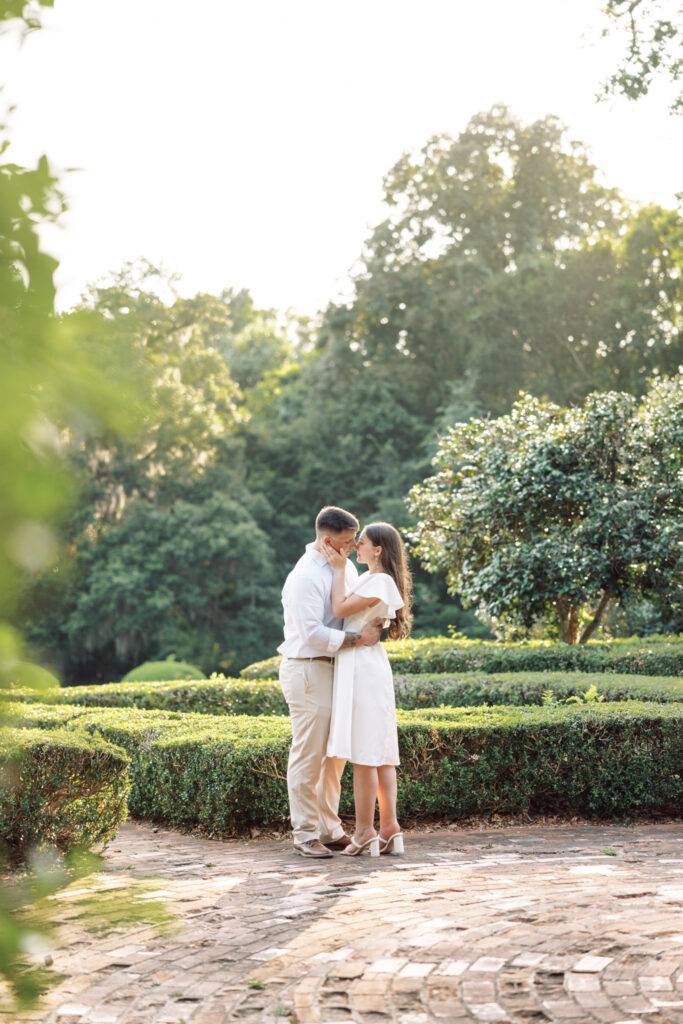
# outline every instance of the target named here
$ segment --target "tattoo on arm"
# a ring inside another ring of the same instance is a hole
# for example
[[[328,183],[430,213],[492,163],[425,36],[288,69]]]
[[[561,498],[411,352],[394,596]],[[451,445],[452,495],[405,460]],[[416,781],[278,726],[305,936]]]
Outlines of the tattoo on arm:
[[[340,649],[350,648],[358,646],[361,640],[361,634],[356,632],[346,632]]]

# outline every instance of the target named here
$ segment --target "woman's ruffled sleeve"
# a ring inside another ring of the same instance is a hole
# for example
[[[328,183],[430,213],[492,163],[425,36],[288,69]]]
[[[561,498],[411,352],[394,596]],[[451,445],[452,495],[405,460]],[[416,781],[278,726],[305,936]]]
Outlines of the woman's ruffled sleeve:
[[[363,582],[362,587],[357,588],[363,597],[376,597],[386,605],[389,618],[395,618],[396,609],[403,607],[404,602],[393,578],[385,573],[366,573],[360,578]]]

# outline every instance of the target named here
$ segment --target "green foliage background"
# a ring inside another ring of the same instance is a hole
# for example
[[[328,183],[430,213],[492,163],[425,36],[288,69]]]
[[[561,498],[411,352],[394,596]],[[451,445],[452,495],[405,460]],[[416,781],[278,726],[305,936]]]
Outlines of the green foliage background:
[[[529,630],[535,623],[554,619],[563,642],[587,641],[600,624],[609,602],[635,596],[655,602],[680,617],[683,609],[683,373],[655,381],[640,404],[628,393],[592,393],[580,408],[563,409],[527,395],[515,403],[509,415],[490,421],[479,420],[453,427],[441,441],[431,477],[410,492],[411,507],[421,518],[412,535],[418,552],[428,566],[445,570],[452,588],[500,622]]]
[[[91,289],[80,306],[55,324],[115,382],[133,370],[145,403],[137,428],[124,438],[115,425],[83,432],[62,419],[58,424],[66,465],[79,486],[77,501],[60,521],[61,558],[22,576],[15,615],[36,650],[70,682],[109,681],[144,661],[174,657],[228,675],[273,652],[281,636],[280,586],[312,533],[313,515],[326,502],[352,508],[362,521],[383,517],[406,529],[417,523],[403,499],[427,475],[441,434],[455,422],[508,414],[523,388],[552,407],[575,406],[597,389],[642,397],[652,377],[675,373],[683,361],[680,327],[683,221],[678,212],[653,206],[635,208],[600,182],[586,152],[553,116],[526,125],[502,105],[476,116],[458,136],[434,136],[417,156],[403,156],[385,178],[386,219],[367,238],[351,301],[330,305],[317,322],[280,319],[273,311],[257,309],[246,291],[180,298],[173,281],[145,262],[129,266]],[[444,575],[430,576],[416,563],[416,633],[436,635],[452,627],[469,636],[491,637],[490,629],[459,603],[458,591],[476,603],[480,593],[451,575],[452,598]],[[613,587],[612,627],[625,632],[679,630],[681,617],[661,595]],[[523,628],[552,622],[550,598],[531,615],[516,615]],[[589,566],[592,589],[600,572]]]
[[[4,127],[0,139],[0,330],[4,354],[0,386],[0,683],[42,684],[21,647],[20,630],[67,682],[111,679],[142,661],[176,656],[210,669],[235,670],[272,650],[280,634],[279,586],[309,536],[316,508],[331,501],[352,508],[363,520],[379,517],[410,527],[403,496],[426,475],[441,432],[456,421],[508,413],[521,388],[560,406],[579,403],[596,388],[643,396],[649,377],[675,373],[682,361],[680,330],[683,233],[680,213],[651,206],[636,210],[598,181],[586,153],[552,116],[525,126],[503,106],[476,116],[458,137],[434,136],[416,157],[404,156],[385,178],[386,216],[367,239],[351,302],[331,305],[316,322],[287,321],[256,307],[245,291],[180,298],[154,267],[141,263],[92,288],[78,308],[63,316],[54,315],[54,260],[40,246],[40,228],[63,213],[64,196],[45,156],[30,168],[14,163]],[[125,755],[97,737],[102,729],[131,752],[138,812],[233,827],[234,810],[265,822],[284,813],[283,771],[289,739],[282,719],[234,719],[197,728],[197,716],[164,711],[123,712],[22,705],[20,723],[53,730],[5,737],[3,758],[13,764],[1,795],[3,821],[29,859],[31,841],[45,835],[44,795],[61,786],[61,770],[73,785],[59,791],[55,833],[46,836],[58,846],[107,837],[125,812]],[[401,717],[402,740],[411,775],[403,809],[485,811],[499,778],[512,808],[550,800],[599,812],[680,802],[680,712],[643,707],[552,708],[450,715],[443,709]],[[55,976],[25,958],[26,936],[54,932],[53,894],[98,867],[94,859],[73,850],[68,858],[35,856],[24,877],[0,888],[0,970],[19,1005],[30,1006]],[[434,580],[416,568],[416,626],[425,633],[442,633],[449,624],[475,637],[489,632]],[[675,76],[678,66],[666,47],[678,34],[655,22],[658,38],[635,73],[616,82],[628,95],[646,91],[652,69],[662,65]],[[32,32],[53,0],[0,0],[0,22]],[[99,920],[167,919],[151,900],[136,909],[120,892],[98,903]],[[651,630],[682,625],[669,608],[633,609],[623,600],[621,628],[639,620]],[[519,764],[520,739],[541,752],[565,789],[547,788],[536,763]],[[183,799],[178,803],[178,765],[190,761]],[[168,702],[198,699],[198,688],[179,688]],[[256,693],[237,687],[228,698],[247,705]],[[631,744],[644,752],[623,770],[623,751]],[[166,734],[150,747],[150,719]],[[215,684],[200,693],[208,705],[217,698]],[[25,767],[32,786],[16,784]],[[93,783],[85,798],[79,781]]]

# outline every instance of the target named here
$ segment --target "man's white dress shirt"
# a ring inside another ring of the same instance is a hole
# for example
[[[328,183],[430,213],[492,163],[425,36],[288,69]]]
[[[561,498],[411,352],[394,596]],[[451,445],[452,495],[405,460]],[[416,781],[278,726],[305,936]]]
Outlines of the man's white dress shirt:
[[[333,656],[344,641],[343,620],[334,617],[331,604],[331,592],[334,573],[324,556],[311,542],[286,579],[282,594],[282,601],[284,609],[284,641],[278,648],[278,653],[291,658],[306,658],[324,655]],[[357,568],[347,558],[346,569],[346,588],[348,592],[358,578]]]

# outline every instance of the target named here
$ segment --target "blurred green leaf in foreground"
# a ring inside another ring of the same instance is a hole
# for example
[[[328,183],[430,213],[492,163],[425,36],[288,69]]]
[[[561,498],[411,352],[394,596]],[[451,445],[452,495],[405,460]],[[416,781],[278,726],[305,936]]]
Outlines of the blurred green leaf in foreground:
[[[71,926],[79,925],[92,932],[103,934],[142,923],[166,933],[173,929],[176,920],[163,901],[149,897],[158,884],[149,881],[117,879],[102,875],[102,858],[92,852],[76,849],[64,857],[51,848],[35,852],[25,869],[4,880],[0,890],[0,976],[3,980],[0,999],[0,1011],[33,1007],[46,990],[60,981],[62,976],[52,967],[54,951],[58,949],[61,911]]]
[[[41,157],[34,168],[13,163],[6,125],[0,125],[0,336],[2,348],[2,372],[0,376],[0,687],[6,686],[18,670],[27,683],[39,688],[49,676],[25,660],[19,633],[9,623],[17,589],[28,575],[47,569],[59,552],[54,525],[75,497],[76,488],[61,453],[97,430],[124,431],[133,425],[142,406],[132,387],[134,366],[122,351],[115,354],[116,372],[102,363],[104,346],[92,344],[91,338],[104,330],[104,321],[91,316],[87,327],[72,318],[63,321],[54,314],[54,273],[58,263],[41,247],[40,229],[63,213],[65,200],[46,157]],[[21,873],[4,875],[0,888],[0,979],[4,1004],[27,1008],[59,977],[49,969],[52,945],[58,940],[59,915],[54,898],[70,901],[68,886],[80,879],[80,913],[86,926],[110,929],[141,920],[166,927],[172,918],[162,905],[139,897],[142,883],[112,882],[101,875],[101,860],[92,852],[72,850],[64,856],[49,848],[34,850]],[[20,0],[0,0],[0,31],[21,34],[39,28],[41,7],[53,6],[49,0],[28,4]],[[5,864],[0,847],[0,869]]]

